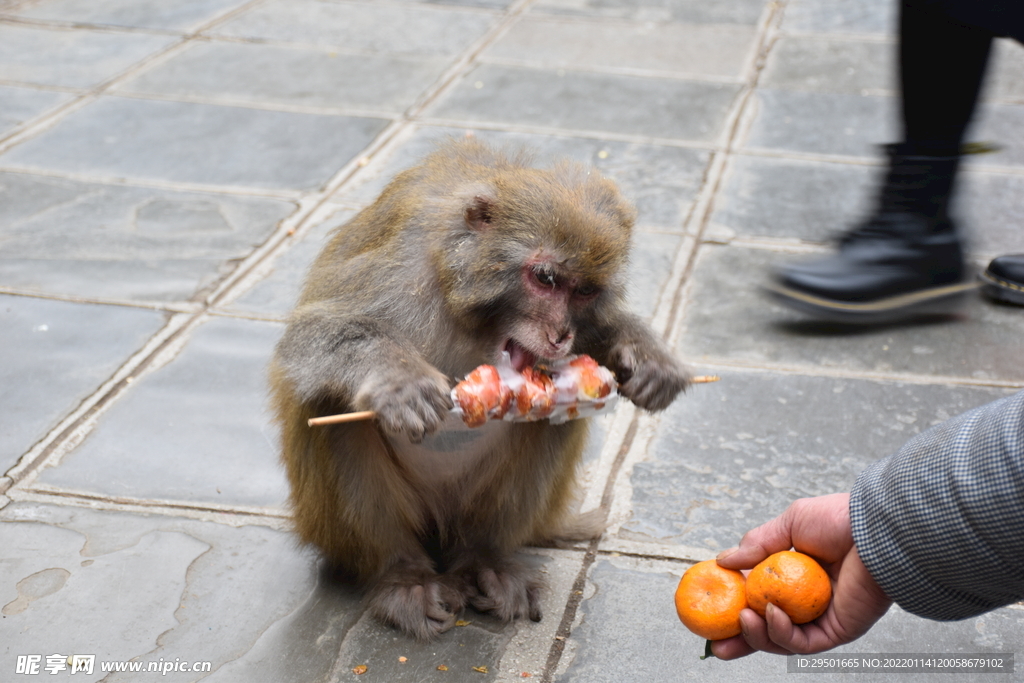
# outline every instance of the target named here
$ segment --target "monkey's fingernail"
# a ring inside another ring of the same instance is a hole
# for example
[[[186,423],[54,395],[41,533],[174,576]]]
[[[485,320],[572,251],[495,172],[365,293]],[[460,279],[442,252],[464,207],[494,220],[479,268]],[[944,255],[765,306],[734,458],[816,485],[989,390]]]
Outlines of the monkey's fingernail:
[[[722,551],[716,556],[716,560],[722,560],[727,558],[736,553],[739,549],[738,547],[734,547]]]

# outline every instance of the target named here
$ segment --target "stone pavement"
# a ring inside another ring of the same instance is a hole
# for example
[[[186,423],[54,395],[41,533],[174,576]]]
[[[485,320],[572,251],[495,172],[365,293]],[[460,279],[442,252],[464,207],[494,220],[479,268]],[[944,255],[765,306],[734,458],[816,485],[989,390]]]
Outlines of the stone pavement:
[[[827,239],[866,211],[881,144],[894,138],[893,0],[181,0],[0,0],[0,657],[0,681],[47,680],[47,655],[95,654],[96,670],[72,680],[304,682],[354,680],[353,666],[368,665],[365,681],[546,681],[782,680],[787,660],[763,654],[732,662],[698,660],[704,643],[677,623],[671,597],[679,576],[692,561],[709,558],[798,497],[848,490],[859,471],[931,424],[1024,387],[1024,311],[972,299],[959,317],[863,331],[812,324],[766,301],[756,290],[770,264],[827,250]],[[543,621],[505,626],[475,612],[434,644],[417,644],[366,617],[357,592],[319,580],[315,556],[297,547],[287,530],[286,487],[268,417],[264,369],[306,269],[328,231],[369,203],[391,175],[427,151],[438,137],[469,132],[487,141],[529,144],[543,157],[566,155],[590,163],[617,181],[640,209],[631,277],[632,302],[700,373],[719,373],[721,383],[696,387],[662,415],[639,415],[627,405],[596,424],[584,471],[587,508],[610,501],[613,523],[597,549],[528,550],[550,577]],[[999,252],[1024,251],[1024,49],[1001,43],[973,139],[998,142],[1003,151],[970,160],[958,206],[978,265]],[[928,623],[894,608],[869,635],[841,652],[1023,652],[1024,610],[1019,604],[959,623]],[[100,662],[211,663],[208,673],[101,673]],[[16,675],[18,655],[43,655],[41,674]],[[959,675],[958,680],[1024,680],[1020,661],[1015,675]],[[856,681],[893,681],[892,674],[861,675]]]

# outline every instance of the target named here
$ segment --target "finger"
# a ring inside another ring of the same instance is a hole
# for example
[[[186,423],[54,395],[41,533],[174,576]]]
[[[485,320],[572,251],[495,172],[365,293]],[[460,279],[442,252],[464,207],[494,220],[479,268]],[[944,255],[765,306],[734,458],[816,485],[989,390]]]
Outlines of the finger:
[[[757,651],[748,645],[741,635],[711,642],[712,653],[716,658],[724,660],[731,660],[746,656]]]
[[[737,569],[751,568],[772,554],[792,547],[792,540],[790,530],[792,525],[788,509],[783,514],[758,527],[747,532],[742,538],[738,547],[724,551],[718,555],[717,560],[720,565],[726,568]]]
[[[791,652],[802,652],[802,647],[806,642],[800,629],[793,624],[790,618],[784,611],[770,602],[766,608],[765,622],[767,630],[767,636],[775,644]]]
[[[810,654],[821,652],[832,649],[853,639],[838,639],[832,636],[820,625],[819,620],[799,626],[793,624],[791,620],[782,609],[769,604],[766,613],[766,621],[768,636],[773,643],[791,653]],[[827,619],[831,616],[827,614],[820,619]]]
[[[753,649],[777,654],[792,654],[792,652],[777,644],[770,638],[766,621],[753,610],[748,608],[741,611],[740,616],[743,640]]]

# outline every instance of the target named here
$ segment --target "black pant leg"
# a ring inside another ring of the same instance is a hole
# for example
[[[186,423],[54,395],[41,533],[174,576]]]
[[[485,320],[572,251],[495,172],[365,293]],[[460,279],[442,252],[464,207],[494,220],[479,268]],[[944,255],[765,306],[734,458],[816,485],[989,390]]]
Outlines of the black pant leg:
[[[964,23],[945,12],[942,3],[917,0],[903,0],[900,15],[900,69],[904,139],[915,153],[932,156],[951,156],[957,154],[976,105],[988,61],[994,34],[985,28]]]

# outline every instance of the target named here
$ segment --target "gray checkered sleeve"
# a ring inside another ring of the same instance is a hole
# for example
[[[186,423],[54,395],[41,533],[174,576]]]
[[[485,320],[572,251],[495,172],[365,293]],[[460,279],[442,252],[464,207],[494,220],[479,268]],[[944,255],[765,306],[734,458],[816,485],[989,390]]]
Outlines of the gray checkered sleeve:
[[[860,475],[851,495],[850,510],[854,539],[862,561],[887,595],[904,609],[923,617],[940,620],[964,619],[1024,598],[1024,391],[955,417],[913,438],[895,454],[872,465]]]

